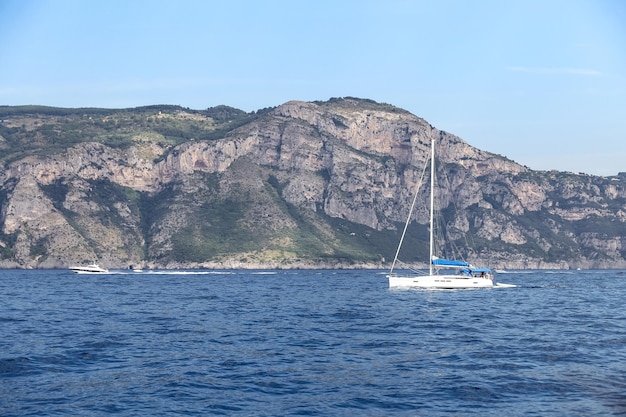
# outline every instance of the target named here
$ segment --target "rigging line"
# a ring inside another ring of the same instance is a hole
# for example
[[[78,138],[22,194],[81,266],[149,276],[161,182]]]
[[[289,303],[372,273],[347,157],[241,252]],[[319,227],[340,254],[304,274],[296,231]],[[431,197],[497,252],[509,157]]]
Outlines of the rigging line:
[[[398,262],[399,266],[405,269],[407,269],[413,273],[417,274],[418,275],[428,275],[428,273],[423,271],[423,270],[414,269],[411,265],[405,263],[400,260],[398,260]]]
[[[450,217],[444,219],[443,212],[443,207],[438,207],[440,215],[438,219],[443,241],[447,243],[445,250],[449,251],[449,256],[455,259],[460,259],[465,261],[469,252],[473,246],[469,244],[468,238],[468,234],[454,225],[459,217],[461,212],[457,203],[457,198],[458,194],[453,187],[453,177],[450,176],[449,166],[455,164],[447,163],[442,163],[441,175],[443,180],[439,183],[445,183],[445,189],[449,191],[450,197],[449,204],[452,208]],[[461,235],[465,244],[463,251],[456,242],[459,235]],[[458,170],[455,170],[455,175],[460,175]],[[470,234],[470,239],[473,237]]]
[[[457,236],[461,235],[462,237],[464,246],[461,247],[455,242],[461,239],[452,240],[450,237],[450,241],[453,246],[453,250],[457,253],[460,259],[466,261],[472,257],[474,245],[473,236],[469,233],[467,233],[457,226],[459,217],[463,216],[467,220],[469,229],[469,218],[466,207],[463,211],[459,209],[458,201],[459,189],[453,191],[451,202],[453,209],[453,215],[451,219],[454,225],[453,231]],[[468,169],[463,168],[455,170],[455,176],[461,176],[460,172],[467,173]],[[462,184],[467,184],[470,179],[466,179],[462,181]],[[472,171],[471,176],[471,181],[476,180]],[[449,182],[453,184],[453,180],[448,177]],[[463,186],[460,184],[459,188]]]
[[[407,231],[410,220],[417,200],[418,195],[424,179],[427,166],[429,165],[427,160],[424,164],[421,176],[419,180],[409,212],[407,218],[395,256],[389,274],[392,274],[399,255],[400,250]]]
[[[480,247],[476,243],[476,232],[472,232],[470,226],[471,222],[470,215],[466,206],[465,211],[466,218],[468,222],[468,232],[466,233],[462,231],[465,245],[465,252],[468,258],[477,258],[480,254],[475,250]],[[475,183],[477,192],[481,194],[481,201],[484,197],[483,186],[479,181],[475,169],[471,173],[471,180]],[[490,157],[485,160],[495,172],[496,168],[494,162],[494,158]],[[454,200],[455,208],[455,212],[459,213],[458,207],[456,205],[456,199]],[[478,163],[479,163],[477,159],[473,164],[475,168]],[[463,182],[469,182],[468,180]]]
[[[449,171],[444,170],[444,175],[447,184],[447,188],[450,192],[450,204],[453,209],[448,211],[450,215],[446,220],[442,217],[442,221],[445,225],[444,233],[445,239],[444,241],[448,243],[448,247],[453,258],[456,259],[466,260],[463,252],[456,243],[458,239],[456,239],[459,233],[462,233],[466,248],[468,247],[467,236],[460,230],[455,225],[459,216],[460,211],[457,204],[457,195],[452,185],[454,183]],[[450,165],[448,164],[446,168]]]
[[[436,238],[436,244],[440,252],[438,256],[446,257],[450,259],[463,259],[458,248],[454,242],[453,237],[450,231],[450,220],[444,216],[443,200],[439,199],[435,205],[436,214],[434,231]],[[450,196],[448,206],[452,205],[453,209],[453,219],[457,212],[452,186],[452,182],[449,175],[449,163],[446,163],[439,157],[439,168],[437,176],[437,186],[440,191],[439,195],[443,195],[445,190]]]

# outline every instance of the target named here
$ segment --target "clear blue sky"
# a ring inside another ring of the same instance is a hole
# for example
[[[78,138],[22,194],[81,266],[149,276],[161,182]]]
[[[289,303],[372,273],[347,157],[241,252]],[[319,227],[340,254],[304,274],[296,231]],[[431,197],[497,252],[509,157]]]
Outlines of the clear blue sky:
[[[332,97],[355,96],[392,104],[423,118],[436,127],[459,136],[475,147],[503,155],[533,169],[575,171],[611,176],[626,169],[626,0],[315,0],[141,1],[125,0],[0,0],[0,105],[35,104],[68,107],[102,107],[119,108],[155,104],[174,104],[199,110],[223,104],[249,111],[279,105],[290,100],[326,100]]]

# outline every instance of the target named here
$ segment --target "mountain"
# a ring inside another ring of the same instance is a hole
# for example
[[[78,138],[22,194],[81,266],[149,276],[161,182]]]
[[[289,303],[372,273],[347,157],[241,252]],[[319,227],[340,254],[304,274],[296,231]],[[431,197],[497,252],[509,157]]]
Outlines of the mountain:
[[[355,98],[337,98],[324,102],[288,102],[280,106],[248,113],[224,105],[200,111],[167,105],[125,109],[64,109],[38,106],[0,107],[0,268],[64,268],[73,263],[97,262],[113,269],[131,265],[154,268],[307,267],[387,267],[393,256],[433,137],[438,141],[438,177],[447,239],[464,259],[498,268],[626,268],[626,174],[608,177],[552,171],[533,171],[502,156],[474,148],[455,135],[437,129],[419,117],[391,105]],[[411,264],[428,258],[426,190],[420,191],[420,202],[400,259]]]

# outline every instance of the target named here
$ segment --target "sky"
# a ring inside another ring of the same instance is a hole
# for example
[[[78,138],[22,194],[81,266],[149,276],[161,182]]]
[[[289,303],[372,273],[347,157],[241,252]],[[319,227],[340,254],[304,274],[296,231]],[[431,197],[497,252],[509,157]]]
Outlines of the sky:
[[[172,104],[199,110],[223,104],[250,112],[296,100],[311,101],[350,96],[391,104],[415,114],[437,128],[459,136],[474,147],[505,156],[532,169],[568,171],[607,176],[626,171],[626,1],[620,0],[258,0],[0,0],[0,105],[32,104],[65,107],[125,108],[156,104]]]

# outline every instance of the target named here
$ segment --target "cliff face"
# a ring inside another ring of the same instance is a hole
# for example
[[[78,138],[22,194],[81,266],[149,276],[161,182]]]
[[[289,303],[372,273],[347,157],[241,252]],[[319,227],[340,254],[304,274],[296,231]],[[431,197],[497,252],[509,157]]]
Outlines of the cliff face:
[[[32,111],[5,115],[0,132],[4,165],[1,172],[0,265],[7,267],[65,267],[70,264],[96,261],[113,268],[140,265],[150,267],[326,266],[372,264],[384,266],[391,261],[433,138],[437,140],[438,199],[449,242],[468,260],[501,268],[626,268],[626,180],[623,176],[599,177],[569,173],[532,171],[505,158],[472,147],[458,137],[436,129],[423,120],[395,107],[358,99],[335,99],[322,103],[290,102],[237,123],[226,119],[242,115],[231,112],[220,122],[213,114],[174,108],[134,113],[130,111],[53,117]],[[427,190],[423,186],[409,239],[415,244],[401,255],[408,261],[426,261]]]

